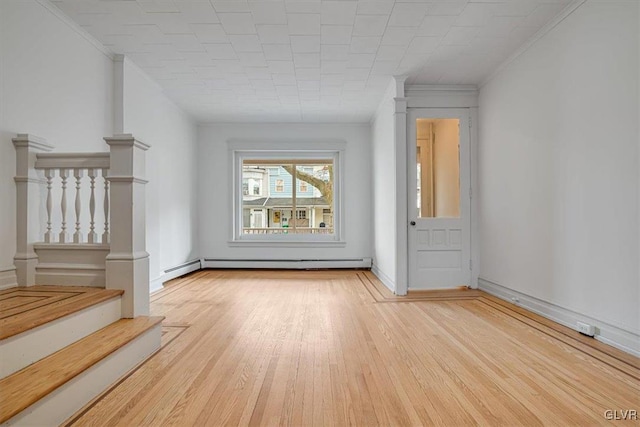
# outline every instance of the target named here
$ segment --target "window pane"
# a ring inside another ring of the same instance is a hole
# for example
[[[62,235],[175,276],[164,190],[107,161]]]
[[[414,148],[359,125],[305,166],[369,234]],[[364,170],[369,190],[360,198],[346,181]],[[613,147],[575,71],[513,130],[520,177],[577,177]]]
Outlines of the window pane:
[[[459,119],[417,119],[416,127],[417,131],[416,152],[417,166],[417,217],[429,218],[460,217],[459,124]]]
[[[307,160],[292,159],[281,161],[252,159],[243,161],[243,234],[334,234],[333,195],[333,159]]]

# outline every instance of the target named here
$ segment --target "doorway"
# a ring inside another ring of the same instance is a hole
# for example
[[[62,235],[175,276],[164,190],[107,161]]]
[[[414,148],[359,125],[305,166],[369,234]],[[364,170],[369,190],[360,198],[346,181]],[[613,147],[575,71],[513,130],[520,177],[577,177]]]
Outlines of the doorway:
[[[469,109],[411,109],[408,114],[408,264],[408,286],[410,290],[443,289],[470,285],[471,277],[471,215],[470,190]]]

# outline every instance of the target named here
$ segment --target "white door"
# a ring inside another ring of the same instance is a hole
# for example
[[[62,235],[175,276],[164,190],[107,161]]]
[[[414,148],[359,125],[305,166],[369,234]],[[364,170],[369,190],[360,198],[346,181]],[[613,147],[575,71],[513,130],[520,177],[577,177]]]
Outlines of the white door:
[[[408,262],[408,286],[410,290],[450,288],[470,284],[471,273],[470,186],[469,115],[469,109],[410,109],[408,113]]]

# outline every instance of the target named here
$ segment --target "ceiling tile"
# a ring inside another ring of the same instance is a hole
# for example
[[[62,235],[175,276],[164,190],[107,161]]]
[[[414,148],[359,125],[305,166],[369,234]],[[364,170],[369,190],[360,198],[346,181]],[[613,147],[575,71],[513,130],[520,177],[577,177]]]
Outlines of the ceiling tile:
[[[249,6],[252,14],[253,20],[256,25],[261,24],[287,24],[287,19],[284,2],[278,1],[258,1],[249,3]]]
[[[250,12],[249,4],[245,0],[233,1],[216,1],[211,2],[214,8],[217,13],[243,12]]]
[[[321,23],[324,25],[352,25],[355,19],[357,7],[357,3],[353,1],[322,1],[321,10]]]
[[[219,13],[218,16],[226,33],[230,35],[233,34],[255,34],[256,32],[251,13]]]
[[[216,121],[330,121],[369,120],[393,75],[405,73],[410,83],[441,84],[478,83],[568,4],[567,0],[212,0],[55,0],[54,4],[85,30],[116,53],[124,53],[161,85],[169,97],[197,120]]]
[[[291,43],[291,48],[293,52],[300,53],[313,53],[320,52],[320,36],[309,36],[293,35],[290,37]]]
[[[237,56],[243,66],[248,67],[267,67],[267,63],[263,52],[262,51],[258,52],[238,52]]]
[[[212,59],[236,59],[237,57],[235,51],[230,43],[217,43],[215,44],[204,44],[205,48],[209,54]]]
[[[376,54],[359,54],[353,53],[349,55],[349,59],[347,64],[347,68],[371,68],[376,57]]]
[[[444,38],[442,40],[442,45],[465,45],[470,43],[472,39],[476,36],[479,30],[478,27],[451,27],[451,28]]]
[[[448,16],[433,16],[428,15],[424,19],[421,25],[416,32],[416,35],[421,36],[442,36],[446,35],[449,30],[451,26],[453,26],[456,20],[456,17]]]
[[[321,44],[340,44],[347,45],[350,43],[352,34],[353,27],[346,25],[322,25],[321,30]]]
[[[263,50],[266,60],[292,60],[292,55],[291,46],[288,44],[265,44],[263,46]]]
[[[396,2],[393,8],[388,24],[389,26],[402,27],[415,27],[420,26],[427,10],[428,4],[424,3],[400,3]]]
[[[385,61],[395,61],[399,62],[403,57],[406,50],[406,46],[380,46],[377,51],[376,60]]]
[[[353,36],[381,36],[384,34],[388,18],[386,15],[356,15],[353,31]]]
[[[294,53],[293,58],[294,64],[296,68],[320,68],[320,53]]]
[[[290,43],[288,28],[286,25],[264,25],[260,24],[256,26],[257,32],[262,43],[265,44],[273,44]]]
[[[272,74],[272,79],[274,83],[274,85],[293,86],[297,85],[295,74],[286,74],[274,73],[276,74]]]
[[[321,7],[321,1],[308,1],[290,0],[286,0],[286,11],[293,14],[297,13],[310,14],[315,14],[320,13]]]
[[[287,14],[289,33],[292,35],[320,35],[320,14]]]
[[[413,27],[387,27],[381,42],[382,45],[396,45],[407,46],[413,38],[416,33],[417,29]]]
[[[228,41],[228,37],[223,28],[221,24],[189,24],[189,28],[190,28],[201,43],[223,43]]]
[[[257,35],[230,35],[229,38],[231,44],[236,52],[262,52],[262,46],[259,39]]]
[[[394,3],[390,1],[359,1],[357,4],[357,15],[390,15],[393,8]]]
[[[348,60],[350,47],[349,45],[321,45],[321,60],[346,61]]]
[[[350,47],[350,52],[353,53],[376,53],[376,52],[381,40],[381,37],[352,37]]]

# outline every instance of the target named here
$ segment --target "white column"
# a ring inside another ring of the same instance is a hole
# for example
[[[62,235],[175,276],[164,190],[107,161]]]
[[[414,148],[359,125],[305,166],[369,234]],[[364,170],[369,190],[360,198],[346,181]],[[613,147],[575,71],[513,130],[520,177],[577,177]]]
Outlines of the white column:
[[[42,139],[32,135],[24,134],[18,134],[16,138],[12,139],[16,152],[16,175],[14,179],[16,184],[16,233],[17,241],[14,263],[16,267],[16,273],[19,286],[31,286],[35,284],[35,270],[38,260],[37,256],[33,249],[33,243],[41,241],[43,237],[39,235],[40,227],[40,218],[39,214],[40,204],[40,187],[44,182],[37,175],[34,168],[37,152],[50,152],[54,147]]]
[[[110,252],[106,259],[106,287],[110,289],[121,289],[125,291],[122,301],[122,317],[131,318],[149,314],[149,255],[146,251],[145,183],[145,152],[150,146],[137,140],[131,134],[121,134],[113,137],[103,138],[110,147],[111,156],[108,180],[110,184],[110,230]]]
[[[406,76],[395,76],[396,91],[394,99],[394,132],[395,140],[396,202],[395,206],[396,210],[396,288],[395,293],[398,295],[406,295],[408,286],[408,253],[407,242],[408,238],[407,221],[408,204],[407,181],[407,100],[405,97],[404,87]]]

